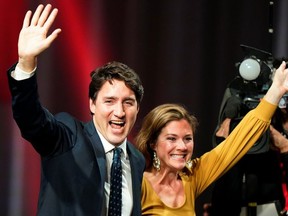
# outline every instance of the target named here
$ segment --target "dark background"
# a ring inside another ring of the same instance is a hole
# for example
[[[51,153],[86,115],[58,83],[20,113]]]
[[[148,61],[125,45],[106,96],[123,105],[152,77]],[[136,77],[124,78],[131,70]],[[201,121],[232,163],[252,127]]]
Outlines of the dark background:
[[[88,92],[89,74],[93,69],[109,61],[115,60],[124,62],[139,73],[145,88],[145,94],[137,122],[129,138],[133,140],[135,134],[140,126],[142,118],[150,110],[161,103],[182,103],[198,118],[200,124],[195,139],[194,158],[211,149],[212,134],[215,128],[222,98],[226,85],[238,74],[234,64],[244,59],[244,55],[239,44],[243,44],[270,52],[276,57],[287,57],[287,13],[288,6],[287,1],[249,0],[236,1],[226,0],[211,1],[205,0],[168,0],[164,1],[140,0],[72,0],[46,1],[26,0],[20,1],[12,0],[0,3],[0,70],[0,176],[0,215],[19,216],[35,215],[38,192],[40,167],[39,158],[30,145],[23,140],[12,118],[10,96],[7,85],[6,71],[17,59],[17,40],[25,13],[30,8],[33,12],[39,3],[50,3],[59,9],[59,14],[53,28],[60,27],[63,31],[49,49],[39,57],[39,89],[42,103],[52,112],[66,111],[85,121],[89,120]],[[197,201],[197,215],[202,215],[202,203],[210,201],[210,187]],[[273,29],[274,33],[269,33],[269,29]]]

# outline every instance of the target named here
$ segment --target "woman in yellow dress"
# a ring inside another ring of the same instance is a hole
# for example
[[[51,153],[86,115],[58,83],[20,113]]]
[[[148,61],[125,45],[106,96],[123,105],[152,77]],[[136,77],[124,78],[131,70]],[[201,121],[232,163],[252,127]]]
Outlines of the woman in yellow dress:
[[[288,90],[288,70],[284,61],[276,71],[273,80],[273,82],[266,94],[256,108],[250,111],[224,141],[215,148],[200,157],[191,160],[194,146],[194,136],[197,124],[196,118],[190,114],[183,106],[176,104],[166,104],[158,106],[148,113],[136,138],[136,143],[139,150],[143,153],[146,158],[146,170],[144,174],[142,185],[142,215],[195,215],[195,200],[207,187],[239,161],[253,145],[257,140],[269,127],[271,119],[281,98]]]

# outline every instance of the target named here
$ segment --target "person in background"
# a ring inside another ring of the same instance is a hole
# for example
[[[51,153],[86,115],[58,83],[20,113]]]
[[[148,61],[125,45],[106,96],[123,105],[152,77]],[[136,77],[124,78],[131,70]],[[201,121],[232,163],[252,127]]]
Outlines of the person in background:
[[[143,178],[142,187],[142,215],[195,215],[195,200],[204,190],[239,161],[247,152],[264,132],[268,129],[272,117],[282,96],[288,91],[288,69],[285,69],[287,63],[283,62],[276,71],[272,84],[263,99],[256,108],[250,111],[237,126],[229,136],[219,145],[199,158],[193,158],[194,139],[197,123],[196,118],[187,111],[182,105],[176,104],[164,104],[156,107],[145,116],[140,130],[136,137],[136,144],[138,148],[144,155],[146,159],[146,167]]]
[[[272,145],[279,151],[280,164],[283,172],[282,179],[283,192],[285,196],[286,201],[285,206],[282,212],[283,215],[286,215],[288,211],[288,138],[288,117],[287,112],[288,108],[286,106],[276,110],[274,117],[272,120],[270,127],[270,137]]]
[[[18,46],[19,61],[8,70],[8,78],[12,99],[13,116],[21,131],[22,136],[31,143],[41,157],[41,181],[37,215],[75,215],[80,216],[95,215],[111,215],[109,207],[115,207],[119,204],[121,213],[114,215],[141,215],[141,185],[145,164],[145,160],[142,154],[127,140],[127,136],[135,122],[144,92],[141,82],[137,74],[125,64],[118,62],[110,62],[92,72],[89,88],[89,94],[91,121],[83,123],[67,113],[61,113],[54,115],[42,106],[38,98],[37,83],[37,57],[50,46],[60,33],[62,29],[56,29],[48,34],[50,28],[55,20],[58,10],[49,4],[45,6],[41,4],[37,8],[33,15],[30,10],[26,13],[19,37]],[[122,192],[117,195],[119,203],[109,204],[111,188],[110,175],[113,153],[116,148],[120,156],[122,171],[120,175]]]
[[[238,216],[245,211],[250,216],[257,214],[257,207],[266,204],[277,206],[277,210],[280,212],[285,202],[282,190],[281,170],[279,163],[278,152],[271,148],[270,133],[269,128],[265,132],[241,159],[227,172],[214,182],[211,197],[211,201],[210,216]],[[213,146],[217,146],[221,141],[225,139],[238,123],[243,116],[253,107],[246,104],[246,96],[250,98],[253,92],[250,88],[249,91],[245,89],[246,85],[241,86],[241,88],[234,88],[229,85],[224,94],[221,108],[219,114],[219,122],[213,135]],[[277,107],[276,114],[279,109]]]

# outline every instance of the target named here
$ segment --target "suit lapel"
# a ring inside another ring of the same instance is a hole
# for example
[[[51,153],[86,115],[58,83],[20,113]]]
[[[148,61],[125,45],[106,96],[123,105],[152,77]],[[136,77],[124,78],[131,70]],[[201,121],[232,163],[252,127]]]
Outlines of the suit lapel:
[[[101,182],[104,189],[104,184],[106,176],[106,158],[104,149],[99,136],[92,121],[91,121],[85,125],[85,130],[87,131],[88,137],[93,148],[96,159],[99,166],[101,178]]]
[[[141,201],[140,196],[141,198],[141,183],[144,170],[142,170],[143,164],[140,164],[144,162],[137,156],[136,151],[131,143],[127,142],[127,152],[129,156],[130,163],[131,169],[131,173],[133,192],[133,208],[132,215],[140,215],[140,212],[137,211],[141,210],[141,206],[140,205]]]
[[[127,142],[127,152],[129,156],[130,163],[131,169],[131,173],[133,192],[133,206],[132,215],[140,215],[141,209],[140,203],[141,203],[140,197],[141,195],[141,185],[142,177],[144,169],[143,164],[144,159],[142,160],[138,157],[133,145],[129,142]],[[101,178],[101,187],[103,191],[103,195],[104,193],[104,186],[106,175],[106,158],[104,149],[99,136],[92,121],[88,122],[84,127],[91,144],[93,148],[96,159],[99,166]]]

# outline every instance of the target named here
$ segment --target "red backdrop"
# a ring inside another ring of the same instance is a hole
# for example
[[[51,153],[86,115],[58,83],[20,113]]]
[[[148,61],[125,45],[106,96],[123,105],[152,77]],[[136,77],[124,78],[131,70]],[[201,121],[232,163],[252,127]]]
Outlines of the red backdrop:
[[[52,28],[60,27],[62,32],[57,40],[48,50],[39,57],[39,69],[42,73],[39,77],[39,90],[42,94],[43,98],[43,103],[53,111],[63,111],[62,108],[55,108],[60,100],[64,105],[63,109],[73,101],[73,107],[68,107],[68,111],[73,113],[82,119],[87,119],[89,114],[88,105],[88,95],[89,73],[96,67],[106,62],[112,50],[110,50],[108,38],[105,34],[105,24],[103,22],[101,1],[92,2],[86,1],[69,0],[69,2],[65,1],[59,1],[52,6],[59,8],[59,13],[55,23]],[[6,74],[7,69],[17,60],[17,43],[19,32],[22,26],[22,21],[27,10],[30,9],[34,11],[37,6],[37,1],[32,4],[27,1],[1,1],[0,6],[1,10],[0,17],[1,22],[0,47],[0,74],[0,87],[1,85],[0,98],[2,115],[8,116],[1,122],[1,136],[7,136],[7,142],[0,145],[7,145],[2,152],[10,155],[5,162],[7,163],[3,169],[10,170],[7,175],[2,175],[1,187],[7,187],[8,185],[6,200],[0,203],[7,206],[6,213],[1,212],[1,215],[36,215],[38,191],[39,191],[40,169],[39,157],[31,146],[21,138],[19,131],[12,118],[10,96],[8,89]],[[86,12],[93,7],[93,13]],[[56,94],[61,99],[54,100]],[[4,181],[5,176],[10,181]]]

